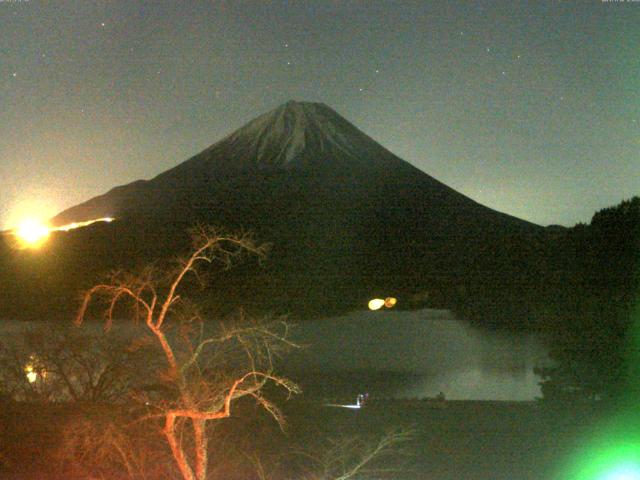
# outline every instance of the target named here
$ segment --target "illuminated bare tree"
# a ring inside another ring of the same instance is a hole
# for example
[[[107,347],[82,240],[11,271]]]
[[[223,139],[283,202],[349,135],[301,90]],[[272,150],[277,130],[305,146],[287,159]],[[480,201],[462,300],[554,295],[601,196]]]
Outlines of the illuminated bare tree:
[[[275,374],[273,370],[274,357],[293,345],[288,339],[288,325],[282,321],[270,323],[252,321],[242,314],[235,326],[220,324],[211,331],[196,308],[183,297],[192,276],[199,281],[203,265],[216,263],[223,268],[229,268],[235,259],[246,253],[264,257],[265,247],[256,243],[249,234],[228,235],[207,227],[198,229],[194,234],[194,246],[190,256],[178,262],[173,268],[162,270],[149,268],[137,275],[122,273],[114,274],[108,283],[96,285],[85,294],[76,322],[79,326],[88,315],[88,309],[95,300],[103,299],[106,317],[105,329],[110,329],[122,303],[126,301],[132,308],[131,319],[143,324],[153,342],[160,346],[165,368],[160,372],[158,388],[137,393],[148,409],[145,419],[161,418],[162,431],[181,476],[186,480],[203,480],[207,478],[209,443],[206,426],[211,422],[229,417],[236,401],[243,397],[253,398],[281,424],[283,418],[278,408],[263,395],[263,388],[270,382],[282,387],[289,393],[298,393],[298,387],[290,381]]]
[[[251,474],[245,472],[241,478],[255,477],[259,480],[265,480],[270,478],[306,480],[350,480],[374,478],[401,478],[406,476],[408,464],[412,455],[407,446],[415,437],[411,429],[396,429],[379,435],[339,434],[328,437],[319,432],[313,439],[308,439],[301,448],[288,442],[287,448],[280,447],[272,451],[268,455],[247,452],[246,457],[253,467]]]
[[[321,442],[313,447],[295,451],[294,454],[298,459],[295,477],[310,480],[343,480],[363,478],[394,478],[405,469],[404,461],[409,455],[404,446],[415,438],[411,430],[400,430],[390,431],[376,438],[369,438],[358,435],[344,435],[336,437],[321,439]],[[292,478],[286,474],[284,478]]]

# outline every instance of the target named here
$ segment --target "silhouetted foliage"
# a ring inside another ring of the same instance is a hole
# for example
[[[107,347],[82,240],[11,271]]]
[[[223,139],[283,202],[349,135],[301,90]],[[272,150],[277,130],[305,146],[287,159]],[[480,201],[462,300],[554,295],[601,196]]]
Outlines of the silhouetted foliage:
[[[556,313],[545,327],[551,341],[551,357],[556,365],[538,370],[542,378],[542,388],[545,398],[561,398],[574,397],[600,398],[618,395],[634,382],[629,376],[629,368],[633,355],[632,332],[634,324],[634,305],[639,292],[640,242],[640,197],[635,197],[618,205],[597,212],[589,225],[579,224],[569,230],[560,243],[554,259],[563,279],[557,287],[555,300]]]
[[[35,327],[20,329],[13,333],[5,333],[0,344],[0,393],[13,400],[33,402],[121,402],[126,398],[131,389],[140,387],[151,364],[148,349],[132,346],[126,337],[113,335],[108,336],[98,332],[81,331],[72,325],[55,325],[44,323]]]

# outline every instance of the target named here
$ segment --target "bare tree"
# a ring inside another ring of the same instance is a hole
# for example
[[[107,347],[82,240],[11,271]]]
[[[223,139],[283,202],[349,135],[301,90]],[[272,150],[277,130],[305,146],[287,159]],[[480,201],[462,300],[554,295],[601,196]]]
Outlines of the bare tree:
[[[144,326],[152,341],[160,347],[165,367],[159,374],[158,388],[139,391],[137,396],[148,408],[145,420],[161,419],[163,435],[182,478],[186,480],[206,480],[209,458],[209,439],[206,427],[212,422],[230,417],[234,406],[241,397],[251,397],[279,422],[284,422],[278,407],[264,396],[263,391],[267,383],[273,383],[291,393],[298,393],[298,386],[273,372],[273,357],[293,345],[288,338],[288,325],[282,320],[274,324],[250,320],[243,313],[235,326],[220,324],[212,332],[207,328],[198,309],[185,299],[185,290],[192,278],[199,281],[203,265],[216,263],[228,269],[236,258],[247,253],[263,258],[266,248],[256,243],[249,234],[229,235],[204,227],[194,231],[194,244],[192,254],[169,269],[147,268],[140,274],[115,273],[109,282],[94,286],[85,295],[76,320],[77,325],[82,324],[92,303],[101,298],[104,302],[106,318],[105,329],[110,329],[122,303],[126,302],[132,307],[131,318]]]
[[[408,429],[397,429],[373,435],[351,434],[339,434],[331,436],[319,432],[310,438],[306,432],[307,439],[302,446],[297,446],[288,439],[284,446],[279,446],[267,452],[258,452],[245,449],[245,458],[254,468],[250,475],[245,472],[240,478],[248,478],[252,476],[260,480],[266,480],[270,478],[308,480],[350,480],[376,478],[397,478],[406,476],[406,471],[411,454],[406,445],[414,439],[413,431]]]
[[[136,422],[126,409],[115,408],[111,405],[99,405],[91,404],[85,406],[68,417],[60,430],[59,438],[51,454],[52,464],[56,469],[57,478],[85,478],[110,480],[121,479],[152,480],[166,480],[175,479],[179,474],[173,464],[170,454],[164,444],[161,434],[141,422]]]
[[[304,478],[308,480],[344,480],[362,478],[386,478],[397,475],[403,469],[403,465],[397,461],[407,456],[403,449],[404,445],[413,439],[413,432],[409,430],[395,430],[374,439],[360,436],[348,435],[325,439],[323,445],[317,447],[312,451],[308,449],[299,451],[298,455],[304,460],[304,466],[297,478]]]

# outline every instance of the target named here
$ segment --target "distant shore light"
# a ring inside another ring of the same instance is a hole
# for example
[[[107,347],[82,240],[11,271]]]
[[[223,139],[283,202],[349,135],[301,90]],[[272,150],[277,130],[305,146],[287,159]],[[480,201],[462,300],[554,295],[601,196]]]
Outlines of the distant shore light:
[[[38,374],[34,371],[34,367],[31,365],[27,365],[24,370],[25,370],[25,375],[29,383],[34,383],[37,379]]]
[[[368,308],[371,310],[378,310],[384,306],[385,304],[385,300],[377,298],[370,300],[368,304]]]
[[[380,309],[384,306],[386,308],[391,308],[395,306],[398,300],[394,297],[386,297],[385,299],[375,298],[368,302],[368,308],[375,311]]]

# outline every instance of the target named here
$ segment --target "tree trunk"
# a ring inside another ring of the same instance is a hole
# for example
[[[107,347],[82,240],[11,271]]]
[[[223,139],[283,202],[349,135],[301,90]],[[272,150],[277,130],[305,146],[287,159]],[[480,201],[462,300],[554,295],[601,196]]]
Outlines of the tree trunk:
[[[199,480],[206,480],[207,473],[208,453],[208,445],[206,433],[206,420],[198,419],[193,419],[194,438],[195,456],[195,468],[196,478]]]
[[[174,458],[178,466],[184,480],[201,480],[196,478],[183,450],[182,446],[176,437],[175,426],[175,421],[176,417],[172,415],[167,415],[166,418],[164,432],[172,452]]]

